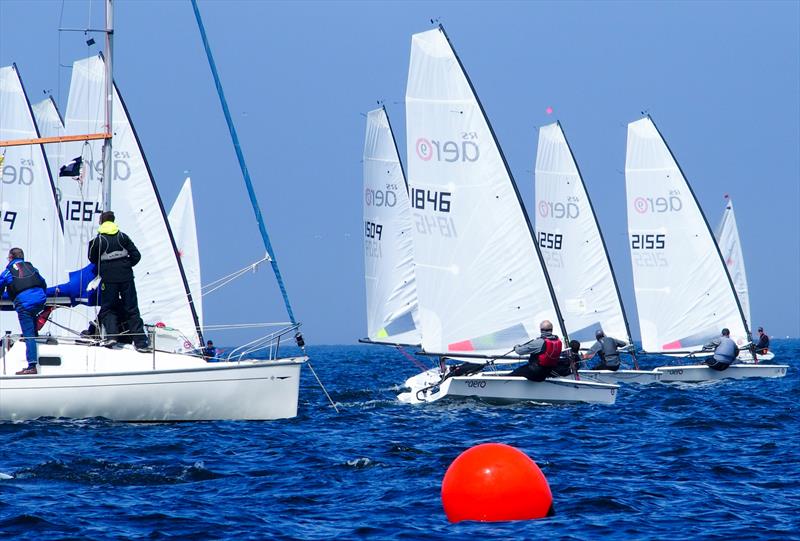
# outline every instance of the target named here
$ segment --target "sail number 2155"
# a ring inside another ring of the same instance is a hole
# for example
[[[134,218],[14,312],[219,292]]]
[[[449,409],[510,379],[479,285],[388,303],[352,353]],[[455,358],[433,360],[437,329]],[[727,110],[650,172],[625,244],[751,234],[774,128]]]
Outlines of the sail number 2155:
[[[631,249],[636,250],[648,250],[655,249],[660,250],[665,248],[665,234],[631,234]]]

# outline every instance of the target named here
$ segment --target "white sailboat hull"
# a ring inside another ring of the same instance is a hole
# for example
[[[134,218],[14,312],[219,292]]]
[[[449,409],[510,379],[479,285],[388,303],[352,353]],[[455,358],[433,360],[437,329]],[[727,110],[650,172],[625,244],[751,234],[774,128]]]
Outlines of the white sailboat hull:
[[[437,388],[428,389],[422,388],[412,388],[410,392],[397,396],[401,402],[412,403],[433,402],[446,397],[453,398],[477,398],[494,403],[511,403],[523,401],[529,401],[552,404],[581,403],[614,404],[619,386],[614,385],[561,378],[548,379],[543,382],[533,382],[518,376],[509,376],[507,371],[506,372],[480,373],[468,376],[458,376],[449,378]]]
[[[616,384],[623,383],[648,384],[660,382],[662,378],[662,373],[655,370],[619,370],[615,372],[607,370],[579,370],[578,374],[581,380],[586,380],[604,383]]]
[[[739,361],[749,363],[753,362],[753,356],[749,350],[742,350],[737,357]],[[763,362],[767,362],[773,360],[775,356],[774,352],[769,351],[764,354],[757,354],[756,356],[759,363]]]
[[[265,420],[296,417],[297,411],[300,369],[306,358],[300,357],[277,360],[207,363],[201,358],[165,352],[140,353],[128,347],[110,349],[78,344],[39,344],[40,367],[38,375],[16,376],[12,374],[26,366],[24,344],[18,341],[6,354],[0,379],[0,420],[20,421],[45,417],[62,417],[77,418],[100,417],[122,421],[187,421],[240,419],[245,420]],[[59,366],[48,365],[58,359]]]
[[[671,366],[654,368],[662,374],[661,382],[698,382],[727,379],[768,378],[780,378],[785,376],[789,365],[743,364],[736,364],[723,371],[714,370],[704,365]]]

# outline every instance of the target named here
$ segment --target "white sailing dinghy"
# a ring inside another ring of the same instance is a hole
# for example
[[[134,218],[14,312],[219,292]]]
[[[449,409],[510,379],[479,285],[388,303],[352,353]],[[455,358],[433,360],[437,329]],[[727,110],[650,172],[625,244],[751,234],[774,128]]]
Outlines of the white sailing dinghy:
[[[749,291],[740,239],[731,198],[726,195],[726,204],[722,219],[716,233],[716,240],[730,275],[746,321],[751,324]],[[774,359],[774,352],[757,353],[756,359],[759,363]],[[753,361],[752,353],[748,349],[744,349],[740,353],[738,359],[745,361]]]
[[[151,421],[291,418],[297,414],[300,369],[307,357],[279,358],[280,337],[296,334],[299,324],[293,324],[262,339],[269,359],[257,360],[230,357],[223,362],[207,363],[203,358],[180,352],[201,343],[202,336],[188,286],[163,207],[134,130],[116,89],[101,90],[110,77],[98,57],[75,63],[65,126],[68,132],[93,133],[104,131],[102,103],[113,103],[114,162],[111,168],[103,167],[99,157],[108,151],[86,142],[75,155],[83,155],[86,168],[82,177],[63,181],[61,205],[65,208],[67,256],[72,256],[69,246],[85,256],[86,243],[93,235],[101,205],[101,181],[113,182],[119,203],[114,205],[118,223],[133,237],[144,258],[135,269],[140,308],[145,322],[169,322],[186,341],[174,341],[174,334],[155,335],[155,347],[151,353],[136,352],[131,346],[101,347],[95,342],[74,336],[51,336],[39,345],[39,374],[15,377],[15,373],[26,366],[24,342],[4,340],[0,386],[0,420],[23,420],[41,417],[102,417],[127,421]],[[43,237],[52,229],[60,233],[55,223],[45,233],[39,224],[37,232]],[[82,268],[83,260],[75,255],[74,266],[66,268]],[[32,116],[26,130],[36,132]],[[48,171],[42,153],[41,169]],[[40,149],[36,146],[10,148]],[[101,177],[104,169],[113,173]]]
[[[627,153],[625,170],[631,257],[643,348],[646,352],[670,355],[693,356],[701,352],[703,344],[720,335],[721,328],[727,327],[733,340],[742,347],[750,342],[750,332],[728,271],[703,213],[688,182],[669,148],[649,116],[628,125]],[[666,366],[655,368],[662,373],[662,381],[678,381],[693,382],[720,379],[762,377],[784,377],[787,365],[736,364],[721,372],[702,365]]]
[[[614,272],[591,200],[576,161],[560,124],[555,123],[540,127],[535,170],[535,210],[538,241],[570,339],[579,341],[583,350],[594,344],[596,331],[602,329],[607,336],[633,343]],[[654,383],[661,379],[660,372],[653,370],[582,370],[578,371],[581,379],[611,383]]]
[[[524,359],[507,357],[514,346],[538,337],[541,320],[552,320],[556,335],[566,337],[562,321],[529,221],[503,155],[470,82],[442,27],[413,35],[406,100],[409,191],[414,229],[414,253],[422,346],[426,354],[444,358],[500,364],[508,360],[518,363]],[[415,386],[398,398],[406,403],[431,402],[447,397],[477,397],[491,402],[532,401],[551,403],[578,402],[613,404],[618,386],[563,378],[535,382],[500,371],[483,370],[468,376],[440,377],[438,385]]]

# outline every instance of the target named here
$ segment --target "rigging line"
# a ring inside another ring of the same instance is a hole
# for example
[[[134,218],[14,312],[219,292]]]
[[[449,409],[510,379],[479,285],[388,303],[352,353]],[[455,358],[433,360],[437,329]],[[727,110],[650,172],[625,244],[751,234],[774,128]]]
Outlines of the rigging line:
[[[212,54],[196,0],[191,0],[192,6],[203,44],[227,124],[253,209],[265,247],[272,260],[271,264],[283,298],[287,312],[291,321],[296,322],[286,289],[275,256],[256,196],[244,158],[240,143],[231,116]]]
[[[288,296],[266,228],[262,215],[244,158],[243,154],[222,87],[196,0],[191,0],[192,6],[203,44],[227,124],[253,209],[265,247],[271,259],[271,263],[290,321],[297,323]],[[325,388],[308,359],[308,365],[318,383],[337,413],[338,409]],[[299,331],[296,337],[299,343],[302,339]],[[305,355],[305,349],[302,345],[301,349]]]
[[[406,352],[402,346],[396,346],[396,349],[420,369],[427,372],[428,368],[417,359]]]

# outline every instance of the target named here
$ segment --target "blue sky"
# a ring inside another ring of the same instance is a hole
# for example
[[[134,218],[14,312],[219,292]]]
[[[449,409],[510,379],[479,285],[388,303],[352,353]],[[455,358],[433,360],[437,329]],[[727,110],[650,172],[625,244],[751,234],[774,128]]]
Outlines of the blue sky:
[[[431,17],[442,21],[478,92],[527,205],[532,206],[537,127],[561,120],[598,213],[634,331],[638,335],[626,230],[624,170],[626,125],[646,111],[652,115],[686,174],[713,227],[719,222],[726,192],[733,197],[747,265],[754,326],[763,325],[772,336],[800,335],[800,2],[242,2],[200,1],[211,45],[296,315],[304,322],[308,343],[351,343],[365,334],[362,239],[361,170],[365,113],[384,99],[404,155],[404,97],[411,34],[431,28]],[[193,178],[204,281],[208,282],[259,259],[264,253],[188,1],[115,1],[115,75],[167,207],[173,203],[188,170]],[[0,5],[0,65],[17,63],[32,102],[51,92],[63,110],[67,102],[70,72],[71,61],[97,52],[80,32],[57,32],[61,28],[103,27],[103,2],[1,0]],[[286,320],[270,268],[265,268],[204,299],[207,323]],[[237,336],[212,336],[223,344],[241,339]]]

